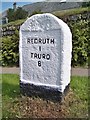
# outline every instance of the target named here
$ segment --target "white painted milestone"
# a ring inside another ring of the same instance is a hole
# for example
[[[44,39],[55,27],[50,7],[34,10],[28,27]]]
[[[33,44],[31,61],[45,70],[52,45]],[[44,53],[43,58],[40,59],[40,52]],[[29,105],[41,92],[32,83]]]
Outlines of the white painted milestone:
[[[70,78],[71,62],[72,42],[72,35],[70,30],[67,24],[65,23],[60,19],[49,13],[44,13],[46,14],[40,14],[34,15],[26,20],[20,28],[20,41],[19,45],[20,61],[20,70],[21,70],[20,74],[20,78],[21,82],[26,83],[33,84],[37,86],[45,86],[58,89],[58,91],[63,92],[68,84],[70,83]]]

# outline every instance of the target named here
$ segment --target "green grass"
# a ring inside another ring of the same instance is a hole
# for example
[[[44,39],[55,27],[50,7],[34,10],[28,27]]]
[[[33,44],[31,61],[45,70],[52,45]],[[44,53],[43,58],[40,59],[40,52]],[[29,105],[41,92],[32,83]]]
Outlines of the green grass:
[[[22,24],[26,19],[20,19],[22,20],[18,20],[10,22],[6,24],[2,25],[2,27],[10,26],[13,25],[14,26]]]
[[[15,113],[12,114],[12,113],[11,109],[9,112],[10,107],[13,107],[13,103],[17,98],[18,97],[20,92],[19,91],[19,76],[14,74],[6,74],[2,75],[2,106],[3,116],[5,117],[9,116],[10,118],[12,115],[12,118]]]
[[[71,15],[79,14],[90,11],[90,7],[87,7],[83,8],[79,8],[67,10],[57,11],[56,11],[52,13],[58,17],[62,17],[65,16],[63,17]]]
[[[16,97],[19,92],[19,76],[14,74],[6,74],[2,75],[2,92],[4,97],[7,96],[10,98],[11,97],[12,98]]]
[[[33,115],[34,117],[35,113],[33,112],[34,110],[34,105],[35,107],[35,112],[36,110],[36,106],[38,106],[38,108],[43,105],[43,110],[48,104],[49,106],[49,103],[47,103],[41,99],[37,98],[36,100],[35,97],[32,101],[32,98],[22,97],[21,98],[19,87],[19,75],[13,74],[3,74],[2,77],[2,95],[3,105],[2,103],[3,108],[2,109],[3,117],[12,117],[10,118],[17,117],[25,117],[25,115],[30,117],[31,114],[31,116]],[[68,113],[66,117],[73,117],[71,118],[78,117],[87,117],[88,115],[88,77],[83,77],[73,76],[71,79],[70,89],[71,89],[69,93],[66,97],[63,103],[63,108],[68,111]],[[56,107],[57,105],[54,103],[50,103],[50,104],[49,108],[47,108],[45,112],[49,109],[50,108],[52,114],[52,105],[54,110],[54,108],[58,110],[59,109],[61,108]],[[26,108],[29,106],[30,105],[33,107],[33,108],[30,113],[28,113]],[[28,101],[31,103],[28,105],[27,101]],[[26,114],[24,110],[24,109],[26,109]],[[40,113],[41,115],[42,111],[40,111]],[[22,108],[21,110],[20,112],[20,108]],[[60,106],[60,104],[58,103],[59,104],[58,106]],[[59,112],[55,113],[58,114],[58,113]],[[42,117],[40,115],[38,116]]]
[[[75,116],[81,116],[81,114],[83,118],[85,115],[88,116],[88,81],[89,81],[88,77],[80,77],[74,76],[73,78],[72,76],[71,84],[71,88],[74,93],[75,97],[74,102],[75,100],[74,105],[73,103],[70,107],[70,110],[72,114],[73,118]]]
[[[64,10],[52,12],[52,14],[56,15],[57,17],[61,17],[66,16],[73,15],[86,12],[89,11],[90,11],[90,7],[86,7],[84,8],[79,8],[67,10]],[[15,25],[19,25],[23,23],[26,19],[23,19],[19,20],[13,21],[7,24],[1,26],[4,27],[13,25],[17,26]]]
[[[75,76],[70,79],[72,79],[71,82],[71,87],[72,89],[75,93],[80,99],[87,100],[88,87],[88,77],[79,77]],[[86,90],[87,92],[85,92]]]

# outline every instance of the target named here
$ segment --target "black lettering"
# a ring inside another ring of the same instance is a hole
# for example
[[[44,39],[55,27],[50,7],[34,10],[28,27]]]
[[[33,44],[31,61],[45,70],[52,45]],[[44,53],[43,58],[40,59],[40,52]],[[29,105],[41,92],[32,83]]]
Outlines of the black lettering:
[[[34,40],[35,45],[36,44],[38,43],[37,38],[34,39]]]
[[[55,42],[53,38],[27,38],[27,43],[34,44],[54,44],[54,42]]]
[[[33,38],[31,38],[31,42],[33,45]]]
[[[30,43],[30,38],[27,38],[27,43]]]
[[[34,58],[37,58],[37,53],[35,53],[34,56]]]
[[[50,39],[52,40],[49,42],[54,44],[54,39]]]
[[[49,45],[49,38],[47,38],[47,42]]]
[[[48,53],[46,56],[47,61],[48,60],[50,59],[50,55]]]
[[[41,46],[39,46],[39,51],[41,51]]]
[[[38,58],[41,59],[41,54],[38,54]]]
[[[42,54],[42,58],[46,59],[45,58],[45,54]]]
[[[43,39],[43,44],[47,43],[46,42],[46,39]]]
[[[38,66],[41,67],[41,61],[38,61]]]
[[[33,58],[33,53],[31,53],[31,58]]]
[[[41,37],[40,39],[39,37],[39,43],[43,42],[42,41]]]

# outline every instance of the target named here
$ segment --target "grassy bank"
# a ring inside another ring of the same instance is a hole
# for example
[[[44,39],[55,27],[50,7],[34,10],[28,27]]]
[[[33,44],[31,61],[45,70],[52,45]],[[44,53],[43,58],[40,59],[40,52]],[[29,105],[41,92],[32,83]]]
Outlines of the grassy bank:
[[[2,106],[3,105],[2,111],[3,115],[4,118],[8,117],[13,118],[17,117],[20,118],[28,117],[39,118],[44,118],[49,117],[53,118],[66,117],[66,118],[68,117],[72,118],[76,117],[77,118],[81,117],[86,118],[88,115],[88,81],[88,77],[80,77],[74,76],[71,78],[71,82],[70,89],[67,95],[63,101],[61,102],[63,103],[55,103],[51,101],[47,101],[42,99],[43,98],[27,97],[20,95],[19,86],[19,76],[14,74],[3,74],[2,77],[2,83],[3,81],[2,88],[3,86],[2,92],[3,96],[2,98],[3,102]]]
[[[83,13],[88,12],[90,11],[90,7],[86,7],[84,8],[71,9],[68,10],[56,11],[52,13],[58,17],[62,17],[65,16],[63,17],[67,16],[79,14]]]
[[[83,13],[88,12],[90,11],[90,7],[84,7],[86,8],[82,7],[80,8],[78,8],[66,10],[56,11],[55,11],[51,13],[55,15],[58,17],[62,17],[65,16],[63,17],[71,15],[79,14]],[[3,27],[9,26],[13,25],[14,26],[22,24],[26,19],[20,19],[22,20],[17,20],[4,25],[1,26]]]
[[[26,19],[22,19],[14,21],[13,21],[6,24],[2,25],[2,27],[13,26],[21,25]]]

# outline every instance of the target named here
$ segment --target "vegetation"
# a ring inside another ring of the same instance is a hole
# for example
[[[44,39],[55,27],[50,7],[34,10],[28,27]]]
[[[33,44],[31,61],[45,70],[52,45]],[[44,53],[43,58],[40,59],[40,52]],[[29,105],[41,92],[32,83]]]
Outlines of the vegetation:
[[[10,8],[7,13],[7,17],[9,21],[10,22],[14,20],[14,9],[12,9]]]
[[[90,1],[86,2],[86,0],[85,1],[84,3],[83,1],[82,7],[90,7]]]
[[[8,116],[9,117],[11,117],[12,116],[13,118],[13,112],[11,112],[13,108],[13,106],[14,104],[12,103],[16,101],[16,98],[17,100],[20,92],[19,91],[19,76],[14,74],[4,74],[6,75],[2,75],[2,110],[3,114],[2,112],[4,118]]]
[[[60,18],[67,16],[79,14],[83,13],[88,12],[90,11],[90,7],[83,7],[81,8],[73,9],[67,10],[57,11],[53,12],[54,15],[58,17],[62,17]]]
[[[90,48],[89,44],[90,40],[89,32],[90,34],[89,24],[89,20],[85,20],[87,21],[81,19],[81,20],[77,22],[78,21],[74,22],[70,22],[69,25],[71,29],[73,37],[73,41],[72,42],[73,46],[72,51],[72,66],[88,66],[88,56],[90,55],[89,50],[90,52]]]
[[[88,25],[89,23],[88,19],[87,21],[83,20],[80,20],[76,22],[71,22],[67,24],[70,26],[73,36],[73,38],[72,45],[73,43],[72,54],[72,66],[88,66],[88,57],[90,54],[90,45],[89,47],[90,39],[90,35],[89,37],[90,30]],[[0,65],[6,66],[10,66],[14,65],[18,66],[19,64],[19,47],[18,49],[19,43],[19,34],[17,30],[16,30],[14,35],[10,37],[11,36],[3,37],[2,40],[2,49],[1,47],[2,58],[0,58],[1,65],[0,63]]]
[[[90,34],[89,36],[90,31],[89,26],[89,21],[90,23],[89,19],[83,19],[81,18],[83,17],[79,16],[78,20],[67,21],[68,26],[69,25],[72,32],[73,38],[73,42],[72,40],[73,44],[72,57],[72,66],[88,66],[88,61],[89,63],[88,57],[90,54],[90,45],[89,47],[90,41]],[[19,34],[17,30],[16,31],[14,35],[10,37],[11,36],[3,37],[2,40],[2,46],[0,55],[2,52],[2,58],[0,58],[0,63],[1,61],[0,65],[7,66],[18,65],[19,59],[19,50],[18,48],[19,44],[18,46],[19,40]],[[65,11],[61,12],[55,12],[54,14],[60,18],[64,15],[65,18],[67,15],[71,15],[75,14],[74,15],[78,13],[84,13],[90,11],[90,9],[86,7],[87,8],[82,8],[70,10]],[[21,19],[23,20],[20,20],[13,22],[8,23],[6,26],[15,25],[13,26],[21,24],[25,21],[25,19]],[[39,10],[38,14],[40,12]],[[36,14],[35,12],[34,14]],[[4,25],[3,27],[5,27]]]
[[[26,17],[28,17],[27,15],[25,18],[19,19],[21,18],[14,20],[16,19],[12,20],[10,20],[12,21],[6,24],[3,24],[2,27],[12,26],[13,24],[13,26],[20,25],[24,22],[25,22],[26,18]],[[36,14],[40,14],[44,13],[40,11],[42,10],[37,10],[39,11],[33,11],[33,12],[29,17]],[[13,17],[12,14],[10,14],[11,17],[12,15],[11,19],[14,19],[12,17]],[[13,10],[13,9],[12,8],[12,10]],[[19,12],[19,14],[20,14],[20,13]]]
[[[2,53],[2,56],[0,60],[0,65],[7,66],[12,66],[13,65],[18,66],[19,64],[19,34],[17,30],[16,30],[14,35],[5,37],[2,38],[2,44],[0,54]]]
[[[36,10],[38,11],[33,11],[31,15],[29,17],[36,14],[40,14],[44,13],[40,11],[42,10]]]
[[[53,12],[53,14],[60,18],[63,18],[69,16],[78,14],[79,16],[78,20],[74,21],[67,21],[67,23],[69,26],[71,30],[73,37],[72,46],[73,44],[72,53],[72,66],[88,66],[89,62],[88,56],[89,58],[90,54],[90,45],[89,47],[90,41],[90,34],[89,36],[90,31],[89,27],[90,21],[89,19],[82,19],[80,15],[79,14],[90,12],[90,6],[87,4],[90,4],[90,2],[84,2],[83,5],[83,7],[81,8],[69,10],[66,10]]]
[[[58,118],[63,117],[68,118],[84,118],[88,117],[88,81],[88,77],[80,77],[76,76],[71,78],[71,83],[69,92],[65,98],[62,102],[62,103],[55,102],[44,100],[41,98],[31,97],[23,96],[20,94],[19,85],[19,76],[15,74],[3,74],[2,77],[2,96],[3,94],[2,98],[3,104],[2,106],[3,118],[13,118],[17,117],[18,118],[30,118],[28,117],[35,118]]]
[[[28,12],[27,12],[20,7],[19,7],[15,10],[10,8],[7,13],[7,17],[9,21],[9,22],[14,21],[20,19],[24,19],[28,16]]]
[[[58,17],[66,16],[73,15],[81,13],[84,13],[90,11],[90,7],[84,7],[82,8],[72,9],[68,10],[56,11],[51,14],[53,14]],[[23,23],[26,19],[27,18],[23,19],[22,19],[10,22],[7,24],[2,25],[2,27],[13,25],[18,25]],[[32,14],[32,15],[37,14],[41,14],[42,13],[41,10],[37,10],[39,11],[34,11]],[[31,15],[30,14],[30,16],[31,16]]]
[[[25,22],[26,19],[21,19],[19,20],[18,20],[10,22],[7,24],[2,25],[2,27],[13,26],[21,25],[24,21]]]

